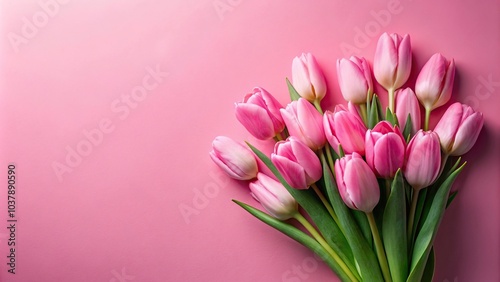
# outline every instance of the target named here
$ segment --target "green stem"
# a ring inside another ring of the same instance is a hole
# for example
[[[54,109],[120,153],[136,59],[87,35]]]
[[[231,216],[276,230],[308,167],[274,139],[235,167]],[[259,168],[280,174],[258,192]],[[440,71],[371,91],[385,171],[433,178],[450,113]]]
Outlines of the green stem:
[[[327,157],[328,163],[333,174],[334,172],[334,161],[333,159],[330,145],[327,143],[325,146],[326,155]]]
[[[334,220],[338,226],[340,226],[338,218],[335,213],[332,207],[323,194],[319,188],[314,182],[311,186],[316,193],[319,197],[322,202],[328,211],[331,216]]]
[[[385,252],[384,247],[382,243],[374,217],[372,212],[368,213],[366,213],[373,236],[375,245],[375,247],[376,251],[379,262],[384,278],[386,282],[392,282],[392,280],[389,269]]]
[[[394,89],[388,89],[389,103],[389,108],[392,113],[394,113],[394,98],[395,100],[394,93]]]
[[[362,119],[366,126],[368,126],[367,109],[367,108],[366,104],[361,104],[359,105]]]
[[[320,100],[319,99],[315,99],[313,103],[316,109],[322,114],[323,114],[323,111],[320,104]]]
[[[393,179],[386,179],[385,181],[386,187],[386,191],[385,189],[386,193],[387,199],[389,198],[391,192],[392,180]]]
[[[427,131],[429,127],[429,121],[431,112],[432,111],[426,108],[425,111],[425,116],[424,131]]]
[[[412,244],[413,232],[414,231],[413,228],[415,216],[416,208],[418,200],[419,193],[420,189],[413,189],[412,201],[411,204],[409,217],[408,226],[408,236],[410,244]]]
[[[359,281],[344,262],[332,248],[328,244],[324,239],[308,221],[298,212],[295,212],[294,218],[301,223],[316,240],[330,255],[350,279],[355,282]]]

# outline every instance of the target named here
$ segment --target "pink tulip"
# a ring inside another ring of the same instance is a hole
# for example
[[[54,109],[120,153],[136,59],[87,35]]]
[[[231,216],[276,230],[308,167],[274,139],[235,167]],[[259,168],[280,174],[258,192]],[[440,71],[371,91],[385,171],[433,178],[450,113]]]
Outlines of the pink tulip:
[[[321,70],[314,57],[311,53],[302,53],[301,57],[294,57],[292,64],[292,75],[293,85],[295,89],[296,89],[300,96],[311,102],[320,101],[325,96],[326,92],[326,84],[324,76]]]
[[[411,116],[411,126],[412,124],[411,134],[414,135],[421,127],[421,118],[420,105],[415,94],[411,88],[407,88],[396,91],[395,102],[396,106],[395,109],[395,113],[397,117],[400,128],[404,129],[405,127],[408,116]]]
[[[444,152],[452,156],[459,156],[465,154],[470,150],[476,141],[482,128],[484,121],[482,113],[474,111],[470,106],[456,102],[450,106],[436,126],[435,131],[438,135],[440,140],[441,146]]]
[[[291,218],[298,211],[298,205],[296,201],[281,183],[264,174],[259,173],[256,180],[250,183],[249,187],[253,195],[261,204],[268,213],[279,220],[285,220]]]
[[[449,61],[439,53],[432,56],[422,69],[417,78],[415,88],[415,92],[420,102],[428,112],[447,103],[451,96],[453,87],[455,72],[455,64],[453,59]]]
[[[294,188],[299,189],[307,189],[312,184],[318,181],[322,175],[322,166],[316,154],[308,147],[296,138],[292,136],[285,141],[281,141],[276,143],[273,154],[271,154],[271,160],[288,184]]]
[[[380,121],[373,129],[366,132],[365,142],[366,160],[369,166],[379,177],[386,178],[393,178],[399,168],[403,168],[405,153],[405,141],[397,125],[393,127],[388,121]]]
[[[236,103],[236,117],[245,128],[254,136],[258,139],[265,140],[272,138],[283,131],[284,127],[284,122],[279,110],[284,107],[270,94],[262,88],[257,87],[253,89],[253,93],[247,94],[244,98],[243,102],[239,103]]]
[[[245,146],[225,136],[217,136],[212,143],[213,150],[209,154],[213,161],[224,171],[231,177],[238,180],[249,180],[255,178],[258,172],[258,166],[254,154]]]
[[[391,90],[393,91],[401,87],[407,80],[410,74],[412,61],[410,37],[408,34],[403,37],[395,33],[390,35],[384,32],[379,38],[375,53],[374,61],[373,63],[374,75],[379,84],[383,86],[387,90]]]
[[[365,58],[359,58],[353,55],[349,60],[345,59],[341,59],[337,61],[337,71],[340,88],[343,96],[346,101],[349,101],[355,104],[362,104],[367,102],[367,96],[371,98],[373,91],[373,85],[370,67]]]
[[[336,106],[335,111],[334,112],[326,111],[323,118],[324,130],[328,141],[335,151],[339,154],[339,144],[341,144],[344,151],[347,155],[354,152],[363,155],[365,154],[365,135],[367,128],[359,116],[351,103],[349,103],[349,111],[343,106]]]
[[[380,191],[376,177],[374,173],[360,155],[354,152],[352,155],[347,155],[342,158],[337,160],[335,164],[335,168],[336,180],[339,192],[343,200],[348,207],[368,213],[372,212],[372,211],[379,201],[380,195]]]
[[[326,142],[325,135],[323,130],[322,117],[320,113],[315,109],[313,105],[303,98],[299,98],[299,100],[292,102],[286,106],[286,109],[281,109],[281,113],[290,135],[296,137],[310,148],[316,150],[323,147]]]
[[[420,130],[411,140],[408,145],[406,151],[406,163],[404,169],[404,175],[409,184],[416,190],[419,190],[432,184],[437,178],[439,174],[441,163],[441,155],[439,138],[436,132]]]

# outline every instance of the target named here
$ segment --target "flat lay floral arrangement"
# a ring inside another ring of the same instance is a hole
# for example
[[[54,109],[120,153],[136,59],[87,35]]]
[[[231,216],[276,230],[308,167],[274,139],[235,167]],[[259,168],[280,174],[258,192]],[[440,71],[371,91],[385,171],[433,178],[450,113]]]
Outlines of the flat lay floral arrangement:
[[[291,101],[285,108],[265,89],[257,87],[240,102],[236,104],[236,118],[256,139],[275,141],[274,151],[269,157],[249,143],[244,144],[223,136],[215,137],[210,154],[213,161],[232,178],[247,181],[252,195],[266,212],[236,200],[233,201],[260,220],[287,235],[313,251],[344,281],[432,281],[434,270],[433,242],[445,211],[458,192],[449,192],[454,181],[465,165],[460,156],[468,152],[476,141],[483,125],[483,115],[468,106],[458,102],[451,104],[434,128],[429,128],[429,119],[433,110],[446,104],[451,99],[455,72],[455,62],[438,53],[432,56],[419,72],[414,88],[402,88],[410,76],[412,57],[410,37],[384,33],[379,39],[373,62],[373,71],[366,58],[354,57],[337,60],[337,76],[342,96],[347,101],[347,105],[336,105],[332,111],[321,107],[320,102],[327,93],[325,78],[313,55],[307,53],[293,59],[292,67],[292,81],[287,80]],[[384,110],[374,89],[374,83],[380,84],[388,93],[379,93],[382,98],[388,100],[388,107]]]

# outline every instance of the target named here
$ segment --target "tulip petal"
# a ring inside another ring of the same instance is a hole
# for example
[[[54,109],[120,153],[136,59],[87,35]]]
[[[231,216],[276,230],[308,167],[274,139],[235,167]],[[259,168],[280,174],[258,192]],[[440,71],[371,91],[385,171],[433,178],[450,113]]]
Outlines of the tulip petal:
[[[411,69],[412,60],[411,45],[410,37],[407,33],[403,38],[398,46],[398,63],[396,75],[394,89],[401,88],[408,79],[410,75]]]
[[[449,106],[449,107],[436,126],[434,130],[438,135],[440,140],[440,144],[445,152],[449,152],[452,148],[456,133],[460,125],[463,114],[463,109],[461,104],[457,102]]]
[[[393,88],[393,84],[398,63],[398,52],[397,48],[394,43],[393,39],[387,33],[383,33],[380,37],[378,41],[375,53],[373,66],[374,70],[374,74],[377,81],[386,89]]]
[[[456,133],[454,143],[450,153],[453,156],[459,156],[464,154],[468,152],[476,142],[484,122],[483,117],[481,113],[475,113],[467,118],[461,125]]]
[[[273,163],[286,181],[291,186],[296,189],[307,189],[308,187],[306,181],[306,176],[304,168],[298,164],[284,157],[275,154],[271,154],[271,159]]]
[[[275,135],[274,130],[273,123],[270,118],[266,110],[260,107],[253,104],[239,103],[236,106],[236,117],[241,124],[254,136],[259,139],[264,140],[270,139]]]
[[[293,141],[289,143],[291,143],[294,154],[296,158],[297,163],[305,170],[306,175],[312,183],[306,183],[309,185],[317,181],[321,178],[322,174],[322,169],[321,164],[318,158],[314,152],[308,147],[300,141]]]

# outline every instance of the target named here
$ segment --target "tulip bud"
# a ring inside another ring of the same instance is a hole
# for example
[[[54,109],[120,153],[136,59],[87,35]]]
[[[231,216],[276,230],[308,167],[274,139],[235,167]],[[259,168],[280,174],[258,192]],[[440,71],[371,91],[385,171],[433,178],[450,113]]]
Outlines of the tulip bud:
[[[476,141],[482,128],[484,121],[482,113],[474,111],[470,106],[456,102],[450,106],[436,126],[434,131],[438,134],[443,151],[447,154],[453,156],[459,156],[468,152],[472,147]]]
[[[302,53],[301,57],[294,57],[292,64],[292,75],[293,85],[295,89],[296,89],[300,96],[311,102],[320,101],[325,96],[326,92],[326,84],[324,76],[321,70],[314,57],[311,53]]]
[[[318,181],[322,175],[322,167],[318,158],[314,152],[297,138],[292,136],[285,141],[281,141],[276,143],[273,154],[271,154],[271,160],[283,177],[291,187],[298,189],[307,189],[312,184]]]
[[[326,111],[323,117],[323,122],[325,134],[328,141],[335,151],[339,154],[339,144],[341,144],[343,149],[346,154],[350,154],[355,152],[361,155],[365,155],[365,135],[367,128],[353,107],[351,103],[349,105],[350,110],[348,110],[343,106],[336,106],[335,111],[334,112]]]
[[[399,169],[403,167],[405,154],[405,141],[397,125],[393,127],[388,121],[380,121],[373,129],[366,132],[365,142],[366,160],[369,166],[379,177],[386,178],[393,178],[397,171]]]
[[[284,127],[284,122],[280,113],[280,109],[283,108],[279,102],[263,88],[257,87],[253,89],[253,93],[247,94],[244,98],[243,102],[239,103],[236,103],[236,117],[245,128],[256,138],[262,140],[266,140],[272,138],[283,131]]]
[[[316,150],[323,147],[326,142],[325,135],[323,130],[322,117],[320,113],[315,109],[313,105],[303,98],[298,98],[300,100],[294,101],[287,105],[285,109],[281,109],[281,113],[290,135],[296,137],[310,148]]]
[[[421,127],[421,118],[420,105],[415,94],[411,88],[407,88],[396,91],[395,103],[396,104],[395,111],[398,121],[400,128],[404,129],[409,115],[411,118],[411,126],[412,124],[411,134],[414,135]]]
[[[371,98],[373,91],[373,85],[370,67],[365,58],[359,58],[353,55],[349,60],[345,59],[341,59],[337,61],[337,70],[339,85],[344,99],[355,104],[362,104],[367,102],[367,96]]]
[[[380,36],[377,45],[373,65],[374,75],[379,84],[383,86],[387,90],[395,90],[401,87],[408,80],[411,70],[411,49],[410,36],[406,35],[403,37],[395,33],[390,35],[385,33]]]
[[[432,184],[437,178],[439,174],[441,163],[441,156],[439,138],[436,132],[419,130],[409,143],[406,150],[406,161],[404,169],[404,174],[407,181],[415,190],[419,190]]]
[[[212,143],[213,150],[209,154],[213,161],[224,171],[231,177],[238,180],[249,180],[255,178],[258,172],[258,166],[255,157],[251,151],[246,147],[225,136],[217,136]]]
[[[256,180],[248,184],[253,195],[261,204],[268,213],[279,220],[285,220],[293,217],[293,215],[298,211],[298,205],[296,201],[281,183],[264,174],[259,173]]]
[[[336,180],[339,192],[344,202],[348,207],[368,213],[372,212],[372,211],[379,201],[380,195],[380,191],[376,177],[374,173],[360,155],[354,152],[352,155],[347,155],[342,158],[337,160],[335,164],[335,168]]]
[[[417,78],[415,86],[415,92],[420,102],[428,112],[447,103],[451,96],[453,87],[455,72],[455,64],[453,59],[449,61],[439,53],[432,56],[422,69]]]

